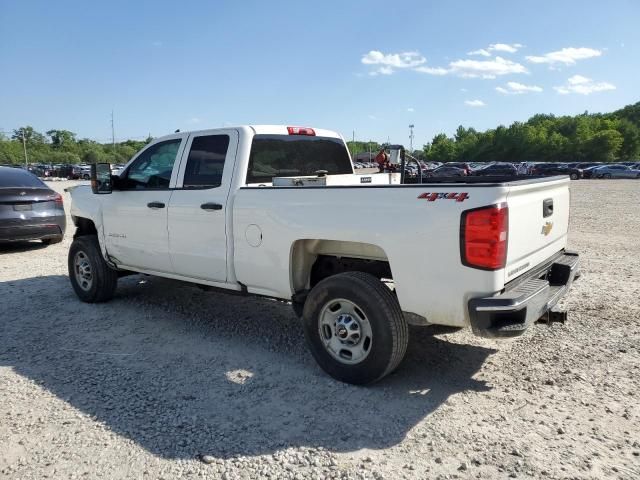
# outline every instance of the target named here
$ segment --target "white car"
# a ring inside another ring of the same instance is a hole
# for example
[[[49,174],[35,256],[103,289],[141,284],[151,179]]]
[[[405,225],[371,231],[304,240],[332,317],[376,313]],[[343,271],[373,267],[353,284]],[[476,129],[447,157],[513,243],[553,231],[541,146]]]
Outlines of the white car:
[[[544,315],[556,317],[551,309],[568,290],[578,271],[578,254],[565,251],[569,219],[569,179],[564,177],[486,182],[481,178],[438,178],[427,184],[397,185],[398,173],[355,175],[343,137],[329,130],[280,126],[243,126],[232,128],[177,133],[153,140],[128,163],[119,178],[110,176],[109,164],[98,164],[94,185],[72,188],[71,213],[77,228],[68,258],[70,281],[78,297],[85,302],[105,302],[113,296],[120,274],[138,272],[205,285],[246,295],[259,295],[291,302],[302,322],[310,350],[321,367],[334,378],[354,384],[367,384],[383,377],[399,366],[408,345],[408,324],[471,327],[478,336],[516,337]]]

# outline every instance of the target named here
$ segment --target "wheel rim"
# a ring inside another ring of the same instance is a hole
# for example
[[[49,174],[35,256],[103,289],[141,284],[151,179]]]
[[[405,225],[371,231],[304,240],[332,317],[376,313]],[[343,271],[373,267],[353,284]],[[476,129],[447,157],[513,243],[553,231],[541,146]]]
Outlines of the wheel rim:
[[[370,353],[372,346],[372,331],[370,323],[363,310],[354,303],[345,299],[333,299],[326,304],[320,312],[319,333],[322,344],[332,357],[342,363],[352,365],[362,362]]]
[[[82,250],[76,253],[74,260],[74,271],[76,280],[81,289],[88,292],[92,287],[93,279],[91,264],[87,255]]]

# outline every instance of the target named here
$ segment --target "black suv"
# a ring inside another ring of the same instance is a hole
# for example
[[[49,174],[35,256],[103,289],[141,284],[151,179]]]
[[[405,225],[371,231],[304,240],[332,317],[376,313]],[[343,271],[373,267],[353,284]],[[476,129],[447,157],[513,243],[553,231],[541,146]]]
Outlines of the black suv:
[[[570,166],[566,164],[552,163],[547,163],[545,164],[539,164],[533,165],[531,172],[534,175],[550,176],[559,175],[568,175],[572,180],[576,180],[582,178],[582,169]]]

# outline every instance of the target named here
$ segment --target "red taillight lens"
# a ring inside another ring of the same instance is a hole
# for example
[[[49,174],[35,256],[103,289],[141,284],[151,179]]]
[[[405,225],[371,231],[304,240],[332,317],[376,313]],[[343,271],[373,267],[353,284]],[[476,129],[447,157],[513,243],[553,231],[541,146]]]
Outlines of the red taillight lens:
[[[461,224],[461,255],[463,264],[471,267],[490,270],[496,270],[504,268],[506,262],[508,235],[508,208],[506,204],[500,204],[466,211],[462,213]]]
[[[51,201],[52,199],[55,203],[57,207],[58,206],[62,207],[63,205],[63,197],[58,193],[55,194],[55,195],[51,197]]]
[[[312,128],[302,127],[292,127],[290,125],[287,129],[289,135],[300,135],[315,136],[315,132]]]

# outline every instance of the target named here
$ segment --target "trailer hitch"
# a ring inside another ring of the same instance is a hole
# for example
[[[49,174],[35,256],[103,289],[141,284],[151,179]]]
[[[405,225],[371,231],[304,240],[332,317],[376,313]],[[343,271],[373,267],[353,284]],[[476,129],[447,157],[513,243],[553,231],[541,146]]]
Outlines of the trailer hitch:
[[[568,314],[566,310],[557,309],[555,307],[548,310],[538,319],[537,323],[545,323],[550,326],[554,323],[560,323],[564,324],[566,322]]]

